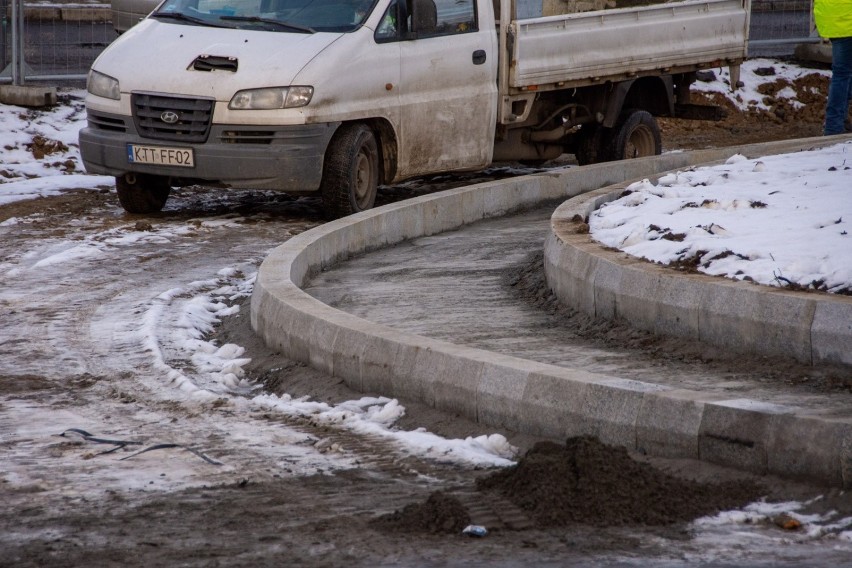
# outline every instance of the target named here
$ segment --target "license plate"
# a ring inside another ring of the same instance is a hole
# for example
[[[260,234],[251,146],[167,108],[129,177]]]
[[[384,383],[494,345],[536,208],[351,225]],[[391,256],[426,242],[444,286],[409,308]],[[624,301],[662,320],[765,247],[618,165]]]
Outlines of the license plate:
[[[163,165],[185,167],[194,167],[194,157],[192,148],[187,148],[156,146],[150,146],[131,144],[127,144],[128,162],[133,163]]]

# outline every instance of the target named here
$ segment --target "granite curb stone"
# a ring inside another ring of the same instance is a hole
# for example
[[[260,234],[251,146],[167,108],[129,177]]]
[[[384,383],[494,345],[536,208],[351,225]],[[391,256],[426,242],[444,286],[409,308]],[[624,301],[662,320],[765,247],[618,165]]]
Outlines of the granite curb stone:
[[[832,143],[833,139],[817,138],[673,154],[609,164],[602,164],[474,185],[424,196],[350,216],[299,235],[272,251],[260,268],[251,301],[251,325],[267,344],[296,360],[311,364],[345,380],[354,389],[376,391],[387,396],[409,397],[472,418],[484,424],[514,428],[525,433],[556,438],[584,434],[597,435],[604,441],[659,456],[697,458],[759,473],[768,473],[842,487],[852,487],[852,420],[821,417],[798,408],[766,404],[745,399],[726,400],[697,391],[687,391],[539,363],[402,332],[333,309],[300,290],[310,275],[358,253],[423,235],[436,234],[482,218],[499,216],[546,201],[568,198],[603,187],[691,165],[723,160],[736,153],[757,156],[807,149]],[[574,287],[586,288],[597,263],[589,260],[582,276],[571,277]],[[551,263],[570,259],[569,253],[546,251]],[[844,320],[822,319],[821,333],[831,335],[831,326]],[[687,303],[673,287],[666,297],[680,298],[674,303]]]

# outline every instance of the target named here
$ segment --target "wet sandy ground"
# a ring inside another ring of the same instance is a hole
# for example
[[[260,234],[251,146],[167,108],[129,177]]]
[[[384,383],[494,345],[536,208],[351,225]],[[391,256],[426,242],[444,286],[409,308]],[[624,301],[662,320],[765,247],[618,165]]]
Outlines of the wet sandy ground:
[[[494,529],[486,539],[472,539],[458,535],[404,534],[374,529],[372,519],[421,501],[438,489],[469,497],[474,481],[489,472],[412,456],[380,442],[303,419],[270,414],[215,400],[198,403],[166,379],[173,370],[202,382],[184,356],[164,339],[180,325],[173,317],[198,293],[210,292],[204,282],[228,283],[240,277],[217,274],[225,266],[250,273],[272,246],[323,221],[315,201],[264,193],[191,188],[177,192],[162,215],[136,217],[123,214],[112,191],[85,191],[0,207],[0,503],[0,566],[371,566],[584,565],[840,566],[850,558],[849,543],[802,532],[784,532],[767,520],[698,529],[694,526],[593,528],[580,523],[566,528],[509,530],[496,512],[505,510],[505,502],[483,502],[477,518]],[[218,342],[245,345],[251,375],[272,392],[335,402],[359,397],[339,382],[265,350],[239,314],[224,319],[210,335]],[[662,122],[666,148],[686,148],[818,135],[818,113],[789,109],[785,115],[733,116],[720,124]],[[820,498],[801,511],[844,518],[852,515],[848,494],[765,478],[768,496],[778,500]],[[421,427],[454,438],[494,431],[404,400],[407,411],[398,426],[410,429]],[[379,199],[385,202],[483,179],[481,173],[464,176],[434,176],[385,189]],[[699,480],[742,479],[737,473],[694,462],[654,462],[674,474]],[[141,443],[105,453],[115,445],[96,444],[67,429],[78,428],[100,437]],[[665,358],[638,363],[637,368],[666,368],[679,362]],[[520,278],[536,261],[517,254]],[[504,432],[522,450],[536,440]],[[185,450],[188,446],[223,464],[218,467]],[[77,262],[56,262],[77,246]],[[134,456],[139,447],[176,444]],[[524,277],[531,281],[514,286],[536,291],[535,277]],[[591,340],[590,353],[610,348]],[[522,291],[519,303],[533,301]],[[552,310],[538,299],[531,305]]]
[[[273,245],[322,221],[313,202],[259,194],[221,193],[200,189],[179,191],[163,215],[141,218],[123,215],[112,193],[88,192],[5,208],[0,249],[0,301],[3,311],[0,339],[0,445],[4,458],[0,483],[0,566],[144,565],[359,566],[561,565],[577,562],[587,565],[679,565],[687,559],[772,566],[808,558],[818,564],[835,566],[849,551],[832,542],[784,532],[768,523],[744,544],[724,530],[721,535],[680,525],[657,528],[634,526],[603,529],[579,525],[509,531],[499,515],[506,503],[485,503],[477,518],[493,528],[488,538],[476,540],[458,535],[404,534],[374,528],[372,519],[420,501],[439,488],[470,497],[474,481],[489,471],[419,458],[372,438],[359,436],[301,418],[277,415],[218,400],[194,400],[164,376],[174,369],[200,383],[204,380],[166,339],[180,325],[173,317],[195,294],[240,276],[220,277],[219,270],[231,266],[248,275]],[[358,398],[337,381],[265,351],[239,313],[224,319],[213,334],[218,342],[244,345],[253,362],[249,372],[274,392],[307,395],[326,402]],[[460,438],[494,431],[402,400],[408,411],[400,425]],[[839,493],[768,480],[767,491],[776,498],[801,499],[826,495],[815,507],[851,510]],[[740,478],[738,474],[697,463],[661,462],[657,464],[683,476],[705,479]],[[90,442],[68,429],[81,429],[97,437],[141,443],[101,454],[114,446]],[[521,449],[536,440],[504,432]],[[189,447],[224,465],[216,466],[185,450]],[[176,445],[136,455],[139,447]],[[780,542],[793,543],[803,541],[767,555]]]

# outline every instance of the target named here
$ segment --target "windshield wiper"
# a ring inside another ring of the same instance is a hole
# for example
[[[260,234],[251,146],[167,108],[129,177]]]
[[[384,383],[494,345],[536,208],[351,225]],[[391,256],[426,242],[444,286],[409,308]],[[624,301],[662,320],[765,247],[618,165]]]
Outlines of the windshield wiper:
[[[263,23],[268,24],[302,33],[313,34],[317,32],[312,28],[285,22],[273,19],[254,16],[240,16],[224,15],[219,18],[222,20],[247,22],[256,23]]]
[[[221,28],[222,26],[204,19],[190,16],[180,12],[167,12],[159,11],[151,14],[152,17],[165,18],[173,19],[195,23],[201,25]]]

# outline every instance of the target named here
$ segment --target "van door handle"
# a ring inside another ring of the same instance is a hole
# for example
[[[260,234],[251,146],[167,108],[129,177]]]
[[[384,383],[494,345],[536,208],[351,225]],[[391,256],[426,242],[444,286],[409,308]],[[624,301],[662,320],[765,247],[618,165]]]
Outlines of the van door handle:
[[[472,55],[472,60],[475,65],[480,65],[485,63],[486,59],[486,54],[485,50],[475,50]]]

